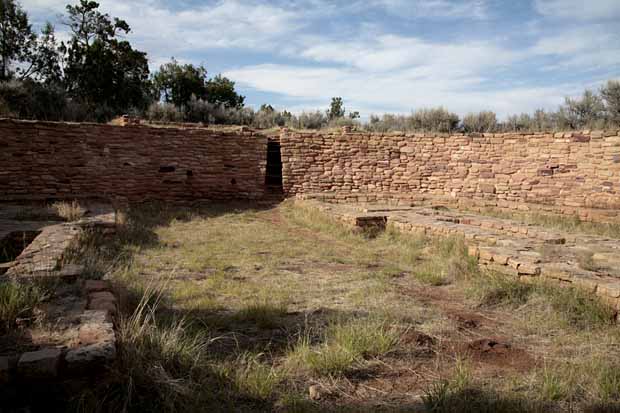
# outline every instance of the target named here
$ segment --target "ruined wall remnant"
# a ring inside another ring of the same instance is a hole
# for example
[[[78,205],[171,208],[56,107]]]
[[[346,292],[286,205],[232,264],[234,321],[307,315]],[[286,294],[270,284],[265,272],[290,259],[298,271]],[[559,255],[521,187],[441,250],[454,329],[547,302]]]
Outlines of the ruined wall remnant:
[[[132,202],[150,199],[168,200],[191,199],[231,199],[235,198],[256,199],[263,197],[264,188],[267,138],[251,131],[223,132],[198,129],[157,128],[136,126],[121,127],[108,125],[59,123],[0,120],[0,200],[90,197],[122,198]]]
[[[428,134],[298,133],[285,131],[281,137],[284,191],[288,195],[322,194],[325,200],[340,202],[371,201],[412,202],[425,200],[471,207],[488,207],[527,210],[538,210],[566,214],[577,214],[586,219],[620,221],[620,131],[527,134],[519,133],[440,136]]]

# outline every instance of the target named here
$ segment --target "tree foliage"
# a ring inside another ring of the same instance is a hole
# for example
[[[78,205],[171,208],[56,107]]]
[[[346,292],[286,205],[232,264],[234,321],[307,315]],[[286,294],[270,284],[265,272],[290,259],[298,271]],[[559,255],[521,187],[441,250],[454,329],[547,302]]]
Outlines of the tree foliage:
[[[327,116],[330,121],[335,119],[345,117],[345,109],[342,97],[333,97],[331,101],[330,107],[327,112]]]
[[[167,103],[172,103],[178,107],[185,106],[190,100],[193,95],[198,99],[206,99],[207,93],[207,71],[202,65],[198,66],[191,64],[179,64],[177,60],[172,58],[171,62],[161,65],[159,71],[154,74],[153,79],[153,85],[156,97]]]
[[[11,70],[11,65],[13,61],[20,62],[27,60],[28,52],[36,38],[29,23],[27,13],[22,9],[21,5],[13,0],[0,0],[0,81],[5,81],[10,79],[14,74]]]
[[[609,80],[601,89],[601,96],[605,103],[605,108],[608,116],[608,120],[613,123],[620,125],[620,81],[616,80]]]
[[[148,61],[146,53],[134,50],[128,41],[117,39],[119,33],[129,33],[130,29],[126,22],[116,18],[112,20],[109,15],[98,12],[99,3],[93,1],[81,0],[76,6],[67,6],[68,21],[66,23],[71,30],[72,36],[68,45],[63,45],[62,50],[67,53],[64,80],[70,95],[86,103],[89,107],[100,108],[116,113],[133,108],[146,108],[150,100],[150,87]]]
[[[207,100],[212,103],[223,105],[230,108],[243,108],[245,97],[238,94],[235,90],[235,83],[227,78],[220,75],[218,75],[207,82],[206,88],[207,90]]]

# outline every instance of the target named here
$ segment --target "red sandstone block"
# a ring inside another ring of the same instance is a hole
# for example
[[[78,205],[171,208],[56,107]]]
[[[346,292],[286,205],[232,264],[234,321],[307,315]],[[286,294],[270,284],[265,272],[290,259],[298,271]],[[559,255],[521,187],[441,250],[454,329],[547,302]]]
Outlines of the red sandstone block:
[[[86,294],[97,292],[110,291],[110,285],[109,281],[105,280],[86,280],[84,283],[83,289]]]

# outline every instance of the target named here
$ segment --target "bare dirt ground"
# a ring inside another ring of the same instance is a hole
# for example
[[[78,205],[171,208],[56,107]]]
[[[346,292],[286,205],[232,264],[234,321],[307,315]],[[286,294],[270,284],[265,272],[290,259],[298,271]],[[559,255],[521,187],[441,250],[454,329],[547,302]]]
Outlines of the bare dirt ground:
[[[127,232],[114,240],[85,239],[79,260],[93,272],[114,280],[125,302],[126,318],[120,327],[123,362],[103,389],[79,399],[84,406],[103,411],[117,403],[129,410],[142,411],[147,407],[171,411],[201,411],[198,405],[213,411],[301,411],[619,411],[620,388],[618,327],[612,324],[608,310],[589,296],[555,287],[522,285],[497,274],[481,273],[468,257],[459,239],[429,239],[402,235],[390,229],[372,240],[352,233],[321,214],[286,203],[264,209],[245,205],[171,210],[152,207],[128,214]],[[138,308],[148,308],[137,317],[134,309],[141,295],[147,297]],[[139,327],[140,337],[130,331]]]

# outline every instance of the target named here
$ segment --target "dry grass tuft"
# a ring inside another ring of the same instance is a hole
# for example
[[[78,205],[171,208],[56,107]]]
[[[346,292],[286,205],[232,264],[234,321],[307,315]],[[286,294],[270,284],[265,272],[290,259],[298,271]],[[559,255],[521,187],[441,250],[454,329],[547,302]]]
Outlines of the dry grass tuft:
[[[85,215],[86,211],[83,207],[81,207],[77,200],[74,200],[70,202],[62,201],[56,202],[50,206],[57,214],[60,217],[67,221],[71,222],[76,221],[80,219]]]

